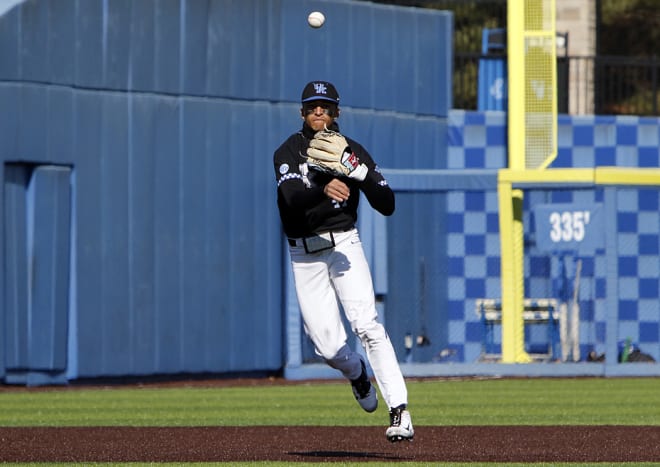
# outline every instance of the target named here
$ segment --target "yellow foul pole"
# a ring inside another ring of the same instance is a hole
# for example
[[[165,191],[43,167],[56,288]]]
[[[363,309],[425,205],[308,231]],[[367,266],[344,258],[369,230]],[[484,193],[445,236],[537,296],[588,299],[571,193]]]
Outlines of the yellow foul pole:
[[[522,190],[513,190],[511,182],[500,179],[498,183],[498,191],[500,210],[502,324],[502,363],[523,363],[532,361],[524,349],[524,322],[522,317],[524,300],[523,257]],[[525,0],[508,0],[507,17],[508,92],[508,160],[509,170],[525,170],[525,91],[525,55],[524,28]]]

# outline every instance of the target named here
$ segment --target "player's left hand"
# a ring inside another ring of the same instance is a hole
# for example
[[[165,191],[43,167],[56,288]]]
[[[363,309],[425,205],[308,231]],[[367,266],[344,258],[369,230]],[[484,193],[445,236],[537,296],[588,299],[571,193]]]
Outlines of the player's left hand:
[[[308,161],[308,165],[322,171],[341,176],[345,176],[362,182],[366,177],[368,170],[365,164],[361,163],[348,144],[346,140],[340,133],[326,129],[316,133],[307,151]]]

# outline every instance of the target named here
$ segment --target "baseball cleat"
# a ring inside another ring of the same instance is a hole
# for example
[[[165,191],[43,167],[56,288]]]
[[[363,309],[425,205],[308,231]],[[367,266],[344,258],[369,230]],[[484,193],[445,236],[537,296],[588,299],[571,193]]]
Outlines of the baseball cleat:
[[[405,405],[403,405],[398,407],[390,409],[390,425],[386,431],[386,436],[389,442],[412,441],[414,436],[414,431],[409,412],[405,409]]]
[[[376,389],[371,383],[367,375],[366,369],[364,361],[361,361],[362,371],[360,377],[355,380],[351,380],[352,390],[355,397],[360,406],[367,412],[372,412],[376,410],[378,405],[378,401]]]

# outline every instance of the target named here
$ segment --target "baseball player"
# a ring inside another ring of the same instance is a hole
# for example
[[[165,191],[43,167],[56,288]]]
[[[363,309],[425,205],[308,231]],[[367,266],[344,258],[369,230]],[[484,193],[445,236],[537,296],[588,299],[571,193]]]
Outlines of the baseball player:
[[[393,347],[383,326],[378,320],[371,275],[356,226],[359,197],[362,191],[372,207],[387,217],[393,213],[395,206],[394,194],[369,154],[359,143],[340,134],[336,119],[340,117],[339,96],[334,86],[327,81],[313,81],[303,88],[301,115],[303,122],[302,129],[288,138],[274,153],[274,166],[278,189],[278,205],[281,219],[288,242],[294,279],[305,331],[315,346],[315,351],[330,366],[338,370],[351,382],[353,394],[361,407],[368,412],[374,412],[378,405],[377,394],[369,379],[363,359],[347,345],[347,337],[340,315],[340,304],[353,331],[359,338],[365,350],[381,394],[389,408],[390,424],[386,431],[386,438],[393,442],[413,439],[414,431],[407,405],[407,389]]]

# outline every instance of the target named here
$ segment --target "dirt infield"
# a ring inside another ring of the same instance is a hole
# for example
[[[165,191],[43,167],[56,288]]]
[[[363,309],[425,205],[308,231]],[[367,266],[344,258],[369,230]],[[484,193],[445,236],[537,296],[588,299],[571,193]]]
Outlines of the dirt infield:
[[[571,426],[462,426],[444,427],[416,426],[416,437],[413,443],[390,444],[384,437],[384,429],[379,427],[214,427],[140,428],[136,427],[0,428],[0,462],[225,462],[275,460],[291,462],[394,462],[398,461],[449,462],[639,462],[660,460],[660,426],[602,426],[581,427]]]

